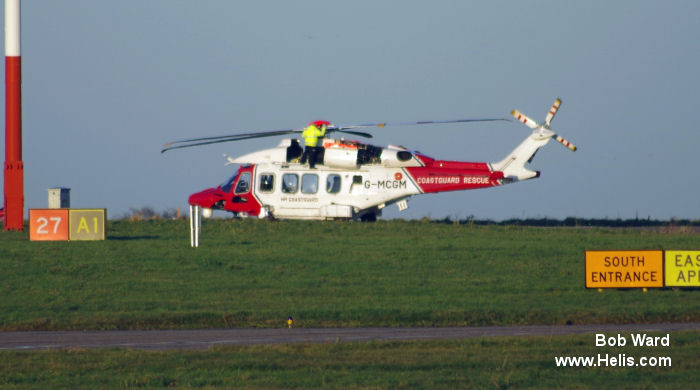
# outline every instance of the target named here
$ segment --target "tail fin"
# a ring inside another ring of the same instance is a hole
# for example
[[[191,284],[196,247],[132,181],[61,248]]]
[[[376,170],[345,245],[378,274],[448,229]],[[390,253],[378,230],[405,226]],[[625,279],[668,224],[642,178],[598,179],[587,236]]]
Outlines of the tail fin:
[[[503,172],[506,179],[512,181],[519,181],[539,177],[539,172],[530,170],[525,168],[525,164],[531,162],[534,156],[539,149],[548,143],[552,137],[572,151],[576,151],[576,147],[568,141],[551,131],[549,126],[553,118],[561,105],[561,100],[557,98],[551,108],[547,115],[544,123],[540,124],[516,110],[510,112],[514,117],[527,126],[533,129],[532,133],[505,158],[498,162],[491,164],[491,169]]]

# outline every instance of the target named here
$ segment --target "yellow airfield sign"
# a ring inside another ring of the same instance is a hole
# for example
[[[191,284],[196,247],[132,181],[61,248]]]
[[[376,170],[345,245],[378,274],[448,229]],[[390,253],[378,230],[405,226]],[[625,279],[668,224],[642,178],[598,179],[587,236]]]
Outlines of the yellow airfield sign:
[[[665,285],[671,287],[700,287],[700,251],[684,251],[670,250],[665,252]]]
[[[636,288],[663,287],[663,250],[621,250],[619,251],[585,251],[586,283],[586,288]]]

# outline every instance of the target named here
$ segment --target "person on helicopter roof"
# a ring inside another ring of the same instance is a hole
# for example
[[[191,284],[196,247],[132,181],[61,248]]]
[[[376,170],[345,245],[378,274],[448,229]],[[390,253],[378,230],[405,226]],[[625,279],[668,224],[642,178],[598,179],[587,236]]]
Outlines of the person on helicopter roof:
[[[310,123],[308,127],[303,130],[302,134],[305,144],[305,149],[301,159],[301,163],[305,164],[308,158],[310,168],[315,170],[315,165],[317,161],[317,157],[323,147],[318,147],[319,138],[323,139],[325,135],[327,122],[323,121],[316,121]]]

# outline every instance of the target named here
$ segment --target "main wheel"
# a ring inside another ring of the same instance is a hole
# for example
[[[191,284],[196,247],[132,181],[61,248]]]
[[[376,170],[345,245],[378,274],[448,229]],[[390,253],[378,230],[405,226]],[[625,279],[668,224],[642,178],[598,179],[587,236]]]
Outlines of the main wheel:
[[[360,219],[363,222],[376,222],[376,214],[372,212],[368,212],[370,213],[363,214]]]

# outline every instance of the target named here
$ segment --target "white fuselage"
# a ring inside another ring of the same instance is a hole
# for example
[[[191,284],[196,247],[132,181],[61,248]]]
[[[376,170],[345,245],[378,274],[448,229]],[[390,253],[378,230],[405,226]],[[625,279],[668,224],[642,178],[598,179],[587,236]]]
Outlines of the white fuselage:
[[[308,165],[294,164],[273,164],[256,164],[254,171],[255,180],[254,195],[263,207],[267,207],[274,217],[282,218],[322,219],[335,218],[353,218],[370,210],[378,215],[384,207],[422,191],[412,182],[402,168],[389,168],[381,166],[363,166],[353,170],[329,168],[320,166],[315,169],[309,169]],[[274,184],[263,186],[259,185],[265,180],[269,183],[271,177]]]

